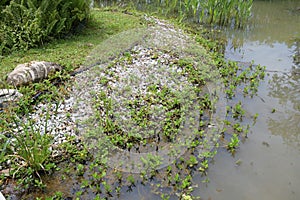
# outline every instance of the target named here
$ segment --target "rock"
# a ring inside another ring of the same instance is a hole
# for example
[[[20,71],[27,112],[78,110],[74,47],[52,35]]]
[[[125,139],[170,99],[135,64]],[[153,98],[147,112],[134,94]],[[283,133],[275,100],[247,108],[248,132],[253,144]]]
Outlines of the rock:
[[[42,61],[30,61],[32,62],[17,65],[17,66],[9,75],[8,73],[7,82],[9,84],[15,86],[25,85],[31,82],[35,82],[45,78],[52,72],[59,71],[63,68],[61,66],[55,63]]]
[[[0,193],[0,200],[5,200],[5,198],[1,192]]]
[[[16,90],[14,89],[0,89],[0,108],[6,107],[7,105],[20,99],[23,95]]]

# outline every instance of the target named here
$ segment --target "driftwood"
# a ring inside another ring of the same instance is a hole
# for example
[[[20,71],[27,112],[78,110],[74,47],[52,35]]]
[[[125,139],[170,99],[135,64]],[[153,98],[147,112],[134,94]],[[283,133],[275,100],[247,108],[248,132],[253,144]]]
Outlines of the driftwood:
[[[55,63],[42,61],[30,61],[32,62],[17,65],[17,66],[9,75],[8,73],[7,82],[9,84],[15,86],[25,85],[31,82],[35,82],[45,78],[51,73],[56,71],[60,71],[62,68],[61,66]]]

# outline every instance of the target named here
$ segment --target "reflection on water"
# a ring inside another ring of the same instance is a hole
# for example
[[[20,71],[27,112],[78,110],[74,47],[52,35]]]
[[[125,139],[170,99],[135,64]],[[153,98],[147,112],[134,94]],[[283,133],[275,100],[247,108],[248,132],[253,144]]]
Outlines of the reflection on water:
[[[276,3],[273,1],[256,1],[253,7],[254,12],[253,21],[253,30],[249,36],[251,41],[257,41],[271,45],[275,42],[287,44],[288,47],[291,47],[294,38],[299,37],[300,31],[299,21],[300,19],[300,12],[294,10],[297,6],[300,6],[300,2],[298,0],[294,1],[276,1]]]
[[[288,0],[286,1],[255,1],[253,5],[253,16],[246,30],[234,31],[227,30],[227,38],[233,39],[235,43],[232,44],[239,48],[245,42],[254,41],[258,44],[268,45],[273,46],[274,43],[282,43],[286,44],[289,48],[294,45],[295,39],[300,38],[300,10],[295,11],[296,8],[300,7],[300,0]]]
[[[268,95],[273,98],[278,100],[279,104],[286,110],[283,115],[276,119],[271,116],[268,122],[270,130],[274,135],[281,135],[284,140],[296,143],[300,141],[294,139],[299,137],[300,131],[299,127],[300,122],[299,118],[300,106],[300,68],[299,64],[300,48],[300,1],[286,0],[288,1],[255,1],[253,7],[253,14],[252,23],[246,30],[234,31],[227,30],[228,45],[226,50],[227,54],[227,58],[244,61],[249,61],[253,60],[259,64],[266,65],[267,69],[271,76],[269,82]]]
[[[290,71],[291,72],[280,74],[278,73],[273,75],[269,83],[270,88],[269,95],[273,97],[278,99],[280,104],[286,107],[289,103],[295,111],[300,111],[300,68],[293,67]]]
[[[295,67],[295,66],[291,68],[290,72],[281,74],[277,73],[273,75],[269,83],[270,90],[268,95],[278,100],[279,104],[284,108],[284,111],[280,111],[276,116],[269,118],[268,123],[269,129],[273,135],[281,136],[284,141],[287,145],[297,147],[300,151],[300,67]]]
[[[254,60],[258,63],[266,66],[273,70],[288,70],[293,64],[293,56],[297,61],[299,58],[300,20],[300,1],[296,0],[289,0],[285,1],[254,1],[253,10],[253,16],[250,25],[244,30],[234,31],[230,30],[226,30],[226,38],[228,39],[227,52],[227,58],[238,60],[245,60],[249,61]]]
[[[300,114],[299,112],[291,111],[285,111],[284,113],[280,113],[280,114],[277,118],[273,117],[268,119],[268,126],[273,135],[280,136],[281,136],[285,144],[291,147],[294,147],[300,150],[300,133],[299,135],[300,127]]]

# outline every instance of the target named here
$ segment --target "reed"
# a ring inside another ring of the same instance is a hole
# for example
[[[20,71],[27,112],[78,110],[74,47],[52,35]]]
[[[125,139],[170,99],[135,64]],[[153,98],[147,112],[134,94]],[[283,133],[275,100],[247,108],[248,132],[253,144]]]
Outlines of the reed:
[[[153,14],[153,13],[163,15],[169,17],[176,17],[181,22],[185,20],[192,20],[198,23],[208,25],[231,26],[237,28],[241,28],[245,26],[247,22],[251,15],[251,11],[253,0],[151,0],[153,1],[145,0],[130,0],[128,5],[132,6],[136,9],[147,11]],[[98,0],[98,4],[102,2],[103,0]],[[109,1],[111,2],[117,2],[116,1]],[[122,5],[124,2],[122,0]]]
[[[181,9],[182,12],[185,12],[185,15],[189,16],[193,15],[197,22],[204,24],[224,26],[233,26],[236,28],[241,28],[244,26],[251,15],[251,11],[253,0],[183,0],[183,6]]]

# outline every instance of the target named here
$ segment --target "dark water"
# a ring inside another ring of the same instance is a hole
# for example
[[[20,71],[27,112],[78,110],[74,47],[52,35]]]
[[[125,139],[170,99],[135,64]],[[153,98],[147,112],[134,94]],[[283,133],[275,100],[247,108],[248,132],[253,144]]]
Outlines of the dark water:
[[[252,25],[245,31],[226,31],[229,42],[226,49],[226,59],[249,62],[253,60],[257,64],[265,65],[268,75],[259,87],[258,96],[253,99],[243,100],[247,111],[251,114],[259,113],[258,122],[251,128],[249,137],[241,146],[233,158],[226,152],[219,152],[209,170],[208,176],[211,181],[207,184],[201,184],[200,189],[196,193],[206,200],[258,199],[269,200],[296,200],[300,199],[300,100],[300,69],[299,60],[300,16],[300,1],[254,1]],[[238,166],[236,161],[241,162]]]

